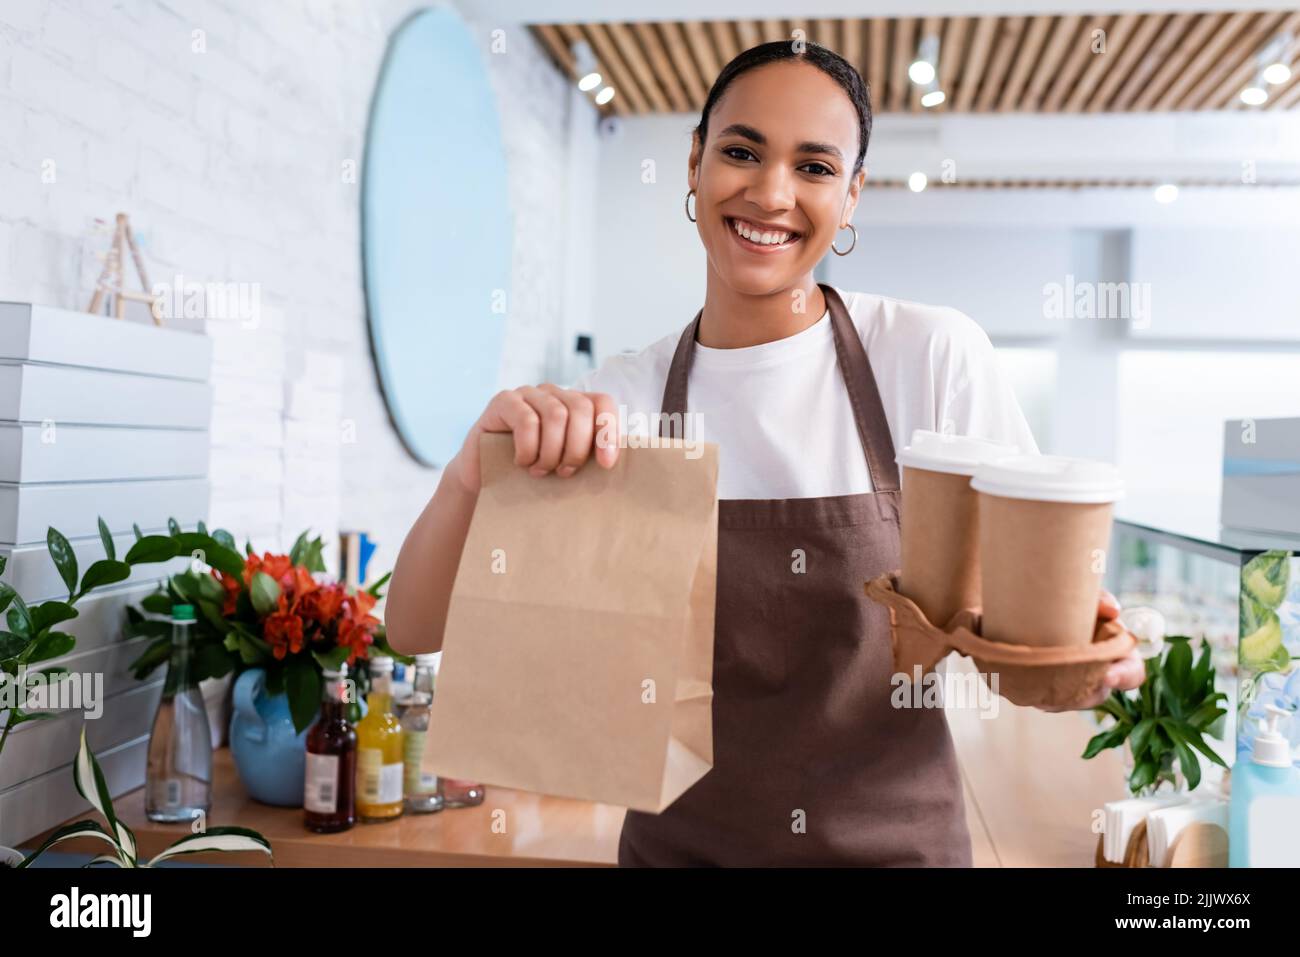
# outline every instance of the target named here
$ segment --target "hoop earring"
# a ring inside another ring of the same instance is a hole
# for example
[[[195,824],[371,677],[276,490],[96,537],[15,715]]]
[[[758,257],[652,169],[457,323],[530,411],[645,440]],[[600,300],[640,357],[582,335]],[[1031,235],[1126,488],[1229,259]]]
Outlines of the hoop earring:
[[[691,222],[696,222],[696,216],[692,215],[690,204],[690,199],[697,192],[693,189],[690,189],[686,195],[684,202],[685,209],[687,217]]]
[[[853,242],[849,248],[842,252],[836,247],[833,240],[831,247],[832,251],[839,256],[844,256],[853,251],[858,240],[858,232],[853,224],[847,224],[847,226],[842,228],[847,228],[851,230],[853,235]]]

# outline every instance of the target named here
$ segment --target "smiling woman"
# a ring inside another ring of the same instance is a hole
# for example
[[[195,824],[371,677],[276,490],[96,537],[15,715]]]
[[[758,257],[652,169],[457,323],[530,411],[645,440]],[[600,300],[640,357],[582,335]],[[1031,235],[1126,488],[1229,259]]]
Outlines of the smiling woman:
[[[891,702],[892,652],[888,611],[863,597],[862,583],[899,568],[901,494],[895,452],[918,429],[991,439],[1033,454],[1038,448],[981,328],[957,310],[845,290],[814,281],[814,269],[829,250],[846,256],[857,242],[832,245],[857,211],[871,126],[869,92],[856,70],[835,53],[814,44],[772,42],[746,50],[722,69],[707,98],[687,159],[686,208],[707,254],[704,305],[685,329],[633,354],[613,356],[569,390],[548,384],[503,391],[488,404],[402,548],[388,601],[388,635],[398,649],[411,653],[438,649],[455,572],[480,484],[479,437],[484,432],[512,432],[516,463],[535,476],[570,477],[593,456],[600,467],[613,467],[620,454],[600,416],[612,415],[629,431],[634,422],[682,423],[686,437],[719,445],[719,504],[713,677],[713,769],[660,814],[628,811],[618,847],[621,865],[970,865],[972,856],[956,755],[942,708],[895,708]]]

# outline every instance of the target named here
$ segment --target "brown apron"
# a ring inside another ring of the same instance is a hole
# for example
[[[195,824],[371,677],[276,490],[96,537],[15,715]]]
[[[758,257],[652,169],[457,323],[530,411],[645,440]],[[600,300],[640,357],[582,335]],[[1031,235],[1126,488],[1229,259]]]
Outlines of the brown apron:
[[[892,654],[887,610],[865,597],[862,583],[900,565],[899,476],[885,414],[866,353],[843,303],[834,288],[821,284],[829,309],[836,350],[875,491],[832,497],[773,500],[720,500],[719,511],[713,715],[715,767],[660,815],[628,811],[617,852],[619,866],[764,865],[971,866],[971,847],[955,750],[942,709],[891,707]],[[662,404],[665,414],[687,411],[687,383],[702,309],[681,336],[668,375]]]

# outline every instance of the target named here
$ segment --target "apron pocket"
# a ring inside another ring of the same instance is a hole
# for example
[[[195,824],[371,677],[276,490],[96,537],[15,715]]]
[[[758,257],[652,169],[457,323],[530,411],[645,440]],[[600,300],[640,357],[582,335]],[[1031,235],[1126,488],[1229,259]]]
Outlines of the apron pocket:
[[[856,675],[871,674],[883,683],[892,669],[892,649],[890,645],[888,615],[879,620],[878,607],[864,596],[860,598],[840,587],[823,590],[807,582],[791,582],[783,586],[780,618],[785,650],[785,671],[787,682],[815,680],[829,688],[847,676],[847,669]]]
[[[787,663],[786,630],[781,617],[785,596],[779,587],[763,587],[747,590],[742,601],[724,603],[720,588],[716,615],[713,683],[716,697],[750,697],[770,695],[781,691],[787,682]]]

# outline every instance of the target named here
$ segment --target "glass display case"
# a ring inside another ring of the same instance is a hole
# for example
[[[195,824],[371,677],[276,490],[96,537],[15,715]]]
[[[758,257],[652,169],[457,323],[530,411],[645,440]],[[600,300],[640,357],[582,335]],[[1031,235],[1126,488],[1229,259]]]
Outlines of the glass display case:
[[[1166,634],[1190,636],[1197,654],[1202,643],[1211,646],[1217,689],[1228,695],[1230,705],[1222,740],[1204,739],[1231,766],[1240,752],[1249,751],[1266,705],[1273,702],[1294,714],[1300,707],[1300,540],[1224,528],[1212,521],[1198,523],[1181,518],[1121,510],[1116,519],[1106,582],[1123,607],[1148,606],[1160,610],[1166,621]],[[1214,788],[1220,781],[1222,772],[1202,757],[1205,783]],[[1285,725],[1293,750],[1300,744],[1299,716]]]

